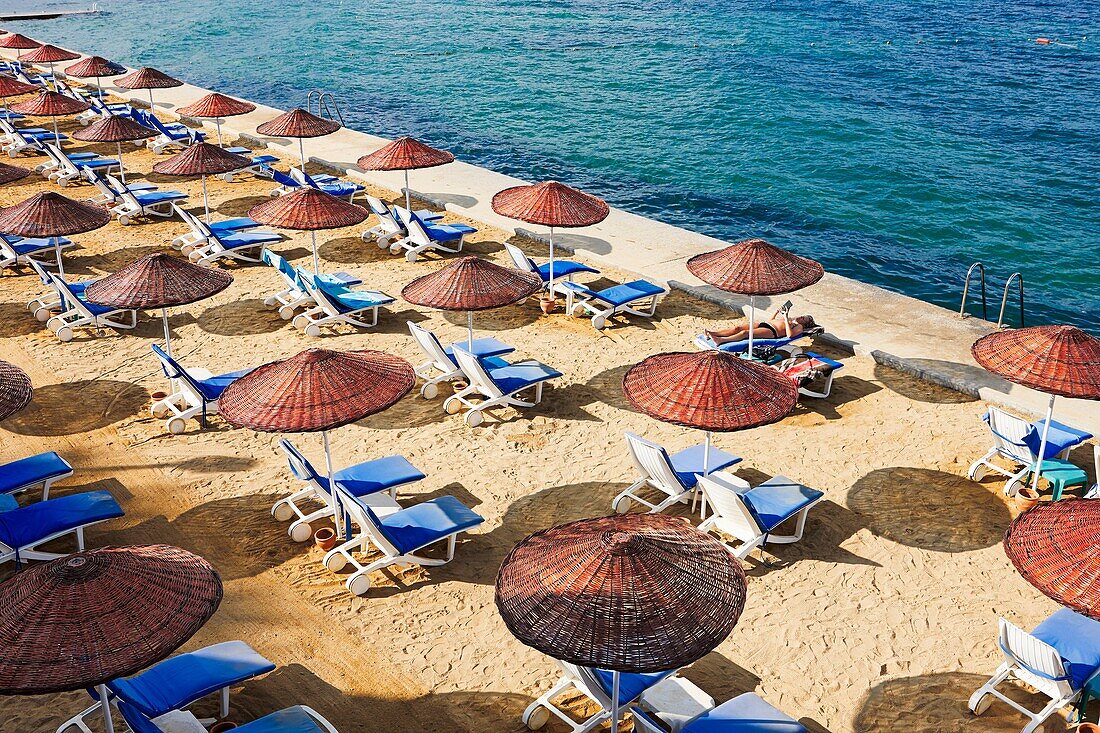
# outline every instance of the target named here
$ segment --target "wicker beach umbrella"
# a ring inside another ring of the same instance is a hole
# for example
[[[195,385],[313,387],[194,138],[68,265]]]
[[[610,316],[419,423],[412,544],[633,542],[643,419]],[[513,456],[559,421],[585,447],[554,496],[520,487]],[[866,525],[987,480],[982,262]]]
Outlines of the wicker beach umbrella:
[[[496,580],[495,603],[509,631],[525,644],[560,660],[612,672],[612,732],[619,730],[619,672],[660,672],[684,666],[708,654],[731,633],[743,610],[747,596],[746,578],[740,564],[720,542],[680,519],[659,514],[631,514],[575,521],[534,533],[515,546],[503,562]]]
[[[825,275],[821,263],[796,255],[757,238],[742,241],[722,249],[697,255],[687,261],[688,270],[705,282],[724,291],[749,296],[749,353],[751,358],[755,315],[755,296],[760,295],[773,295],[794,292],[817,282]]]
[[[50,77],[54,84],[54,90],[58,88],[54,72],[54,63],[72,60],[80,58],[80,54],[49,44],[44,44],[18,56],[20,61],[36,64],[48,64]]]
[[[57,238],[88,232],[105,226],[111,219],[111,215],[104,206],[75,201],[55,192],[40,192],[17,204],[0,211],[0,232],[21,237],[44,238]],[[64,275],[60,248],[55,246],[59,275]]]
[[[1017,517],[1005,535],[1003,545],[1007,555],[1022,576],[1045,595],[1078,613],[1100,621],[1100,500],[1068,498],[1055,502],[1043,503]]]
[[[433,148],[410,137],[404,135],[370,154],[360,157],[357,162],[358,167],[367,171],[384,171],[403,170],[405,175],[405,189],[406,209],[411,210],[411,197],[409,189],[409,170],[435,167],[453,162],[455,158],[452,153]]]
[[[299,142],[302,170],[305,171],[304,139],[328,135],[340,129],[341,125],[335,121],[330,119],[319,117],[299,108],[295,108],[257,127],[256,131],[261,134],[276,137],[298,138]]]
[[[97,688],[100,700],[108,700],[106,683],[135,673],[168,656],[193,636],[217,610],[222,598],[221,578],[205,559],[179,548],[165,545],[110,547],[80,552],[21,571],[0,585],[6,602],[0,605],[0,695],[33,695]],[[108,731],[113,731],[109,704],[101,705]]]
[[[0,185],[2,185],[20,180],[30,175],[32,171],[16,166],[0,163]]]
[[[217,175],[241,169],[251,164],[251,160],[243,156],[231,153],[218,146],[204,142],[196,142],[166,160],[154,164],[152,171],[160,174],[174,176],[201,176],[204,202],[205,222],[210,223],[210,214],[206,179],[206,175]]]
[[[1093,400],[1100,400],[1100,340],[1075,327],[1066,325],[1047,325],[996,332],[977,340],[972,347],[972,353],[977,363],[990,372],[1010,381],[1050,395],[1046,418],[1043,427],[1038,455],[1039,463],[1046,459],[1048,435],[1057,396]],[[1038,465],[1032,476],[1032,489],[1036,491],[1041,470]]]
[[[219,414],[231,424],[265,432],[321,432],[329,481],[334,480],[329,440],[329,431],[387,409],[407,394],[416,382],[413,368],[406,360],[378,351],[370,350],[339,352],[322,349],[309,349],[291,358],[267,364],[238,379],[225,389],[219,401]],[[337,533],[343,536],[342,510],[335,492],[330,492]]]
[[[32,396],[32,384],[28,375],[21,368],[0,359],[0,422],[20,410],[28,404]]]
[[[122,142],[146,139],[157,136],[156,132],[140,124],[128,117],[109,115],[86,127],[71,134],[74,139],[90,142],[116,142],[121,181],[125,184],[125,169],[122,163]]]
[[[194,103],[177,109],[178,114],[190,117],[214,119],[216,125],[218,141],[218,145],[222,146],[222,136],[220,126],[222,118],[246,114],[255,110],[257,106],[250,102],[235,99],[219,93],[213,92],[203,97]]]
[[[61,146],[57,120],[58,116],[64,116],[81,113],[92,106],[85,101],[76,99],[55,91],[49,91],[43,90],[34,98],[15,103],[9,108],[13,111],[30,116],[52,118],[56,145]]]
[[[172,350],[167,311],[169,307],[187,305],[212,296],[227,288],[234,280],[230,274],[214,268],[203,267],[165,253],[154,253],[139,259],[116,272],[98,280],[86,288],[85,295],[90,302],[111,307],[139,309],[161,309],[167,355],[172,356]]]
[[[260,223],[281,228],[311,232],[314,274],[319,274],[319,254],[316,234],[318,230],[337,229],[355,225],[365,220],[369,215],[368,210],[335,196],[311,187],[302,187],[289,194],[275,198],[252,207],[246,215]]]
[[[20,50],[24,50],[36,48],[44,44],[29,38],[21,34],[13,33],[0,38],[0,48],[6,48]]]
[[[515,303],[540,291],[542,282],[536,274],[503,267],[474,256],[467,256],[451,262],[435,272],[417,278],[403,287],[401,295],[408,302],[440,310],[467,311],[468,346],[473,349],[473,312],[501,307]]]
[[[40,91],[40,87],[20,81],[8,75],[0,74],[0,98],[5,100],[2,109],[3,116],[7,117],[9,111],[6,99],[10,97],[19,96]]]
[[[498,214],[530,223],[545,225],[550,228],[550,275],[548,285],[550,296],[554,298],[554,247],[553,236],[555,227],[581,227],[593,225],[602,221],[609,215],[610,209],[604,200],[555,181],[549,181],[533,185],[525,185],[505,189],[494,195],[491,204],[493,210]]]
[[[794,381],[770,367],[741,359],[734,355],[716,350],[697,352],[671,352],[650,356],[627,371],[622,381],[623,392],[630,403],[642,412],[661,421],[705,431],[704,474],[708,472],[712,432],[731,432],[771,424],[784,418],[798,403],[798,388]]]
[[[153,89],[172,88],[182,86],[184,82],[155,69],[148,67],[144,67],[116,80],[115,84],[120,88],[133,90],[144,89],[149,91],[150,114],[154,113]]]
[[[101,77],[120,74],[126,69],[121,65],[110,61],[100,56],[91,56],[63,69],[66,76],[77,78],[95,78],[99,99],[103,100],[103,91],[101,83]]]

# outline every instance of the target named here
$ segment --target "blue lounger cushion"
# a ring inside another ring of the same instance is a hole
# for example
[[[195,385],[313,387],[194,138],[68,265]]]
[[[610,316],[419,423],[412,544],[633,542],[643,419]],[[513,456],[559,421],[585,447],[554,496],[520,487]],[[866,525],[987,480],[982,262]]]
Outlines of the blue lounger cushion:
[[[0,513],[0,541],[12,548],[25,547],[58,533],[73,530],[84,525],[124,516],[122,509],[108,491],[92,491],[41,501],[6,512]]]
[[[70,161],[79,168],[101,168],[118,167],[120,163],[116,160],[103,158],[104,159],[91,159],[73,160],[70,155]]]
[[[434,222],[444,218],[444,214],[435,212],[428,209],[413,211],[415,217],[423,222]],[[400,217],[397,210],[397,206],[390,208],[390,212],[394,219],[396,221],[400,222]]]
[[[368,505],[360,503],[388,541],[401,553],[409,553],[452,535],[479,525],[485,520],[467,507],[457,498],[447,495],[396,512],[380,519]]]
[[[186,706],[225,687],[235,685],[274,670],[276,665],[262,656],[242,641],[227,641],[169,658],[132,677],[119,679],[108,683],[108,688],[121,699],[137,708],[148,717],[153,718]]]
[[[75,162],[95,159],[99,157],[98,153],[90,152],[73,152],[65,154],[69,160]]]
[[[744,693],[705,712],[690,721],[681,729],[681,733],[806,733],[806,729],[802,724],[771,705],[754,693]]]
[[[505,395],[512,394],[526,388],[551,379],[563,376],[561,372],[546,365],[533,360],[508,364],[506,366],[492,367],[484,359],[483,364],[489,377]]]
[[[821,491],[807,487],[782,476],[776,476],[741,494],[743,500],[762,528],[769,532],[786,520],[821,499],[825,495]]]
[[[259,232],[249,231],[240,231],[226,235],[218,235],[218,241],[227,249],[233,249],[242,247],[257,246],[263,244],[278,242],[282,240],[282,236],[276,233],[264,231]]]
[[[51,451],[42,453],[0,465],[0,493],[14,493],[73,473],[73,468],[58,453]]]
[[[211,401],[215,401],[220,398],[221,394],[228,386],[241,377],[249,373],[254,370],[251,368],[223,374],[200,380],[194,380],[195,385],[206,400]]]
[[[275,162],[279,160],[277,156],[262,154],[263,155],[251,156],[251,165],[267,165]]]
[[[426,475],[410,463],[407,459],[400,455],[390,455],[343,469],[334,473],[334,479],[340,487],[350,494],[357,497],[365,496],[424,479]],[[320,483],[327,489],[327,476],[318,476]]]
[[[445,242],[457,240],[468,234],[476,233],[476,229],[467,225],[461,224],[437,224],[421,221],[422,224],[431,241]]]
[[[458,368],[457,360],[454,356],[454,351],[456,347],[460,348],[478,357],[482,358],[482,362],[488,366],[506,366],[507,362],[500,360],[496,360],[491,363],[486,360],[487,357],[494,357],[513,352],[515,348],[496,339],[488,338],[475,339],[471,344],[465,341],[453,344],[444,348],[444,352],[454,366]]]
[[[613,306],[623,306],[638,300],[649,298],[666,293],[665,289],[644,280],[637,280],[631,282],[618,285],[599,291],[595,291],[576,283],[563,283],[564,286],[577,291]]]
[[[57,247],[66,247],[72,245],[72,241],[64,237],[60,237],[55,240],[47,238],[23,238],[3,235],[5,242],[18,254],[22,255],[36,252],[42,250],[51,250]]]
[[[394,298],[384,293],[377,291],[357,291],[338,285],[325,282],[317,282],[324,294],[329,297],[342,313],[350,313],[361,310],[385,305],[395,302]]]
[[[1032,631],[1032,635],[1056,649],[1061,657],[1070,677],[1070,684],[1075,689],[1081,689],[1090,676],[1100,667],[1100,622],[1076,613],[1068,609],[1061,609],[1050,616]]]
[[[632,702],[648,689],[675,673],[675,669],[666,671],[651,673],[620,673],[619,692],[619,705],[624,706]],[[613,688],[613,672],[601,669],[592,669],[606,695],[610,698]]]
[[[555,260],[553,264],[554,275],[555,279],[559,278],[568,277],[575,274],[584,272],[598,274],[598,270],[587,265],[573,261],[567,260]],[[536,265],[532,263],[540,277],[544,282],[548,282],[550,278],[550,263],[546,263],[541,265]]]
[[[261,226],[257,221],[247,217],[240,217],[211,223],[206,225],[210,229],[216,233],[221,232],[235,232],[246,229],[255,228]]]
[[[153,191],[147,192],[131,191],[138,203],[143,207],[163,203],[181,200],[187,198],[187,194],[176,191]]]
[[[669,455],[669,460],[677,477],[685,489],[689,490],[694,488],[698,483],[698,476],[704,473],[705,444],[698,444]],[[708,463],[705,470],[709,473],[719,471],[741,462],[742,458],[711,446]]]
[[[324,733],[324,729],[300,706],[294,706],[270,714],[240,726],[234,730],[244,733]],[[163,733],[162,729],[134,707],[122,702],[119,706],[119,712],[134,733]]]
[[[742,353],[748,350],[748,339],[742,341],[725,343],[717,346],[708,338],[703,334],[696,339],[698,343],[730,353]],[[771,346],[776,348],[787,345],[803,337],[801,336],[794,338],[765,339],[757,338],[753,338],[753,346]]]

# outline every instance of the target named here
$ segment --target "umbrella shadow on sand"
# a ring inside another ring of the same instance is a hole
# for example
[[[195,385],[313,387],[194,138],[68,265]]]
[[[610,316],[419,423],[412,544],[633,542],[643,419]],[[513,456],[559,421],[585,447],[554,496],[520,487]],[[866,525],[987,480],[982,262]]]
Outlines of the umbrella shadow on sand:
[[[64,261],[66,273],[78,273],[84,275],[98,275],[102,273],[113,273],[141,258],[154,253],[171,252],[166,245],[140,245],[112,250],[96,254],[66,254]]]
[[[31,335],[44,329],[44,324],[36,320],[26,307],[26,303],[17,302],[0,303],[0,338],[12,338]]]
[[[493,309],[473,313],[474,339],[481,337],[480,331],[506,331],[524,327],[539,320],[540,314],[536,306],[524,300],[519,303]],[[465,330],[467,323],[466,311],[443,311],[442,315],[448,322]]]
[[[388,248],[382,249],[373,242],[366,242],[359,236],[344,236],[329,239],[319,244],[319,254],[326,262],[344,264],[364,264],[394,259],[394,255],[389,254]]]
[[[102,428],[138,414],[149,402],[148,392],[132,383],[106,379],[84,380],[35,387],[32,399],[28,406],[2,423],[4,428],[18,434],[36,436],[54,436],[79,434]]]
[[[216,211],[219,214],[229,217],[241,217],[246,216],[248,210],[257,205],[271,200],[270,196],[253,195],[221,200],[212,208],[212,212]]]
[[[281,318],[275,309],[265,306],[261,298],[234,301],[207,308],[196,319],[198,327],[207,333],[226,336],[266,334],[276,332],[287,326],[289,322]]]
[[[874,470],[861,478],[850,488],[847,499],[848,506],[865,520],[869,529],[876,535],[909,547],[944,552],[965,552],[990,547],[1000,542],[1011,521],[1009,509],[999,496],[962,476],[936,470],[911,467],[895,467]]]

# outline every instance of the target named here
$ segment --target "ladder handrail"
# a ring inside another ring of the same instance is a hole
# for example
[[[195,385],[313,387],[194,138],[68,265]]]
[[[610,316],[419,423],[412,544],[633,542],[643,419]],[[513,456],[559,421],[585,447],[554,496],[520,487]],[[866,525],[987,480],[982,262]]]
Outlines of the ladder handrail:
[[[981,297],[983,313],[983,319],[988,320],[986,288],[986,281],[984,265],[980,262],[975,262],[967,270],[959,313],[960,317],[966,317],[966,304],[972,275],[975,269],[979,270],[981,290]]]
[[[317,104],[317,116],[332,119],[338,119],[342,126],[346,126],[339,106],[333,93],[321,90],[316,89],[308,91],[307,98],[306,110],[312,113],[314,96],[316,94]]]
[[[1010,275],[1005,284],[997,325],[998,329],[1005,327],[1004,320],[1004,316],[1009,294],[1010,287],[1014,279],[1018,281],[1018,295],[1020,314],[1019,328],[1023,328],[1025,324],[1024,311],[1024,279],[1022,273],[1015,272]]]

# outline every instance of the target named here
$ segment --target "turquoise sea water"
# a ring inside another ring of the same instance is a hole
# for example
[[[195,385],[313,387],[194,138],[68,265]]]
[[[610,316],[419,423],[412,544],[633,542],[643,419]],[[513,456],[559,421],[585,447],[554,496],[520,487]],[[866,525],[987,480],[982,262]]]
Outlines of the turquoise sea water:
[[[313,87],[336,91],[349,126],[381,135],[412,134],[472,162],[529,179],[558,178],[598,194],[617,206],[732,241],[754,235],[822,261],[829,270],[957,309],[966,266],[981,259],[990,274],[993,312],[1007,274],[1022,271],[1027,287],[1029,322],[1072,322],[1100,332],[1100,4],[1099,0],[998,1],[774,0],[763,2],[512,0],[271,1],[219,0],[100,0],[109,15],[7,25],[33,36],[136,65],[152,65],[206,87],[279,106],[300,106]],[[1040,46],[1039,36],[1060,41]]]

